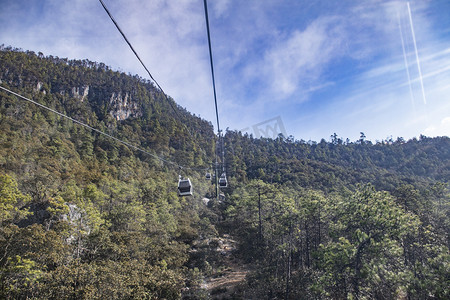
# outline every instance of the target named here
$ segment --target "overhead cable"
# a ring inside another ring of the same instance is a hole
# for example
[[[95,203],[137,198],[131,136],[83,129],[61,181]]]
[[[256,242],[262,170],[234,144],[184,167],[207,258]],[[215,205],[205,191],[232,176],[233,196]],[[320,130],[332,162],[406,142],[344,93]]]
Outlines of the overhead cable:
[[[102,0],[99,0],[102,6],[124,39],[141,64],[150,77],[160,90],[162,93],[165,99],[170,105],[173,111],[174,111],[180,122],[184,127],[190,136],[194,139],[194,137],[192,133],[184,122],[183,122],[181,117],[179,113],[175,108],[162,88],[159,84],[151,74],[149,70],[139,56],[137,52],[134,48],[131,43],[128,39],[125,34],[120,27],[117,22],[112,15],[106,5]],[[217,113],[217,100],[216,102],[216,115]]]
[[[204,4],[205,16],[207,33],[209,50],[210,62],[212,78],[213,90],[214,95],[215,107],[216,116],[218,133],[220,134],[220,129],[219,118],[217,100],[215,82],[214,70],[213,63],[213,59],[210,34],[209,20],[208,15],[207,0],[204,0]]]
[[[180,120],[181,123],[181,118],[179,114],[175,108],[174,107],[172,103],[168,98],[166,94],[158,83],[151,74],[150,72],[128,39],[125,34],[120,27],[102,0],[99,0],[104,9],[122,36],[128,45],[148,74],[151,79],[155,83],[162,93],[164,97],[170,105],[177,116]],[[191,135],[192,135],[187,127],[186,128]]]
[[[220,127],[218,108],[215,81],[212,50],[210,32],[209,20],[208,13],[207,0],[204,0],[204,8],[206,25],[208,42],[210,62],[213,89],[215,108],[217,126],[218,136],[219,145],[222,151],[222,172],[225,172],[224,157],[224,151],[223,138]],[[215,154],[215,166],[216,180],[215,184],[216,188],[216,193],[217,201],[219,198],[218,175],[217,170],[218,166],[217,159],[217,148]]]

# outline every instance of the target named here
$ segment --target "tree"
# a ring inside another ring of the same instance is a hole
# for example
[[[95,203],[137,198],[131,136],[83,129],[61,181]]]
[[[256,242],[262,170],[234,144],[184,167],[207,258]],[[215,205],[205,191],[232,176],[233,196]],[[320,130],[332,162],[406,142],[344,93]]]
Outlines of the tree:
[[[321,264],[325,271],[321,279],[329,296],[339,298],[354,297],[358,299],[363,297],[374,298],[382,297],[395,298],[399,290],[405,290],[408,284],[406,278],[412,274],[404,268],[402,243],[406,235],[417,233],[420,223],[419,219],[412,214],[404,212],[396,203],[393,197],[385,192],[377,192],[371,185],[360,187],[350,198],[340,199],[336,206],[335,218],[330,230],[332,240],[322,246],[321,255]]]
[[[2,224],[19,222],[18,221],[24,218],[31,213],[24,207],[31,201],[31,197],[27,195],[23,195],[18,189],[17,183],[12,177],[8,175],[4,175],[0,174],[0,223]]]

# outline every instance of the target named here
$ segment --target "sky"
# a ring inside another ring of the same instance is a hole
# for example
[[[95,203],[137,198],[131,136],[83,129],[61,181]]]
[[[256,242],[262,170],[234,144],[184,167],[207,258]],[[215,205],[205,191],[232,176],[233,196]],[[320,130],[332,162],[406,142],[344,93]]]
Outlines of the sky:
[[[243,130],[254,135],[268,136],[271,128],[297,140],[328,141],[335,132],[342,139],[358,140],[362,131],[369,140],[376,141],[400,137],[407,139],[421,136],[450,136],[450,0],[391,1],[369,0],[208,0],[208,6],[217,96],[221,129]],[[179,104],[198,116],[212,122],[217,131],[203,0],[103,0],[131,43],[163,90]],[[104,63],[113,69],[150,79],[97,0],[0,0],[0,44],[69,59],[86,59]]]

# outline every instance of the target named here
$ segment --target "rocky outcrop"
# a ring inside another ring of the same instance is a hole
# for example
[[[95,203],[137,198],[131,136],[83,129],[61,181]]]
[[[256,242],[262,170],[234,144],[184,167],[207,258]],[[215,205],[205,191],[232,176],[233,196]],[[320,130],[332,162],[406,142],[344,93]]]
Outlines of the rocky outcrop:
[[[110,100],[110,114],[117,120],[124,120],[130,117],[138,117],[142,116],[142,112],[139,107],[136,101],[132,101],[131,97],[127,92],[123,96],[121,92],[117,93],[112,93]]]
[[[140,106],[137,101],[133,100],[131,94],[127,92],[124,93],[120,91],[118,92],[112,92],[109,98],[108,113],[117,120],[120,121],[133,117],[141,117],[143,114]],[[88,97],[97,97],[104,99],[104,95],[98,93],[99,88],[93,87],[92,88],[88,85],[83,85],[79,86],[74,86],[68,89],[62,89],[57,92],[62,96],[74,98],[82,102],[88,99]],[[38,81],[33,87],[34,92],[46,94],[48,89],[47,85],[40,81]]]
[[[46,94],[46,90],[44,89],[44,85],[43,83],[39,81],[36,85],[36,87],[34,89],[35,92],[41,92],[45,95]]]
[[[59,93],[64,96],[67,95],[70,97],[72,97],[81,101],[82,102],[86,99],[89,93],[89,89],[90,89],[89,85],[84,86],[74,87],[73,87],[69,90],[60,90]]]
[[[69,223],[74,230],[79,234],[82,233],[87,235],[90,233],[91,229],[88,224],[88,220],[85,211],[80,208],[75,204],[67,203],[68,209],[68,213],[60,216],[60,219]],[[67,243],[70,243],[76,239],[76,236],[70,235],[66,240]]]
[[[82,102],[86,99],[89,93],[89,85],[85,85],[87,86],[76,87],[72,87],[71,92],[71,96],[81,101]]]

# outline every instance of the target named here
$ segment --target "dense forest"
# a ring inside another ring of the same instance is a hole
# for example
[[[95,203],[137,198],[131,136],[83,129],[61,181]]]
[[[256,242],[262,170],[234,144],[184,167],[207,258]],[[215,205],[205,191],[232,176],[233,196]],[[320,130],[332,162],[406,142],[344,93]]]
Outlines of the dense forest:
[[[448,299],[450,282],[450,215],[450,137],[385,140],[374,143],[366,139],[363,132],[357,141],[344,140],[335,134],[318,142],[299,140],[281,135],[276,139],[257,138],[228,129],[224,134],[225,166],[229,184],[217,198],[215,186],[204,176],[215,160],[216,140],[212,124],[190,113],[165,96],[150,81],[114,70],[103,64],[84,60],[70,60],[2,46],[0,50],[0,86],[12,91],[96,129],[92,130],[10,93],[0,88],[0,298],[5,299]],[[245,278],[231,286],[208,288],[206,282],[224,275],[232,258],[245,272]],[[177,197],[178,174],[190,177],[194,188],[193,197]],[[236,243],[231,251],[220,251],[224,235]]]

